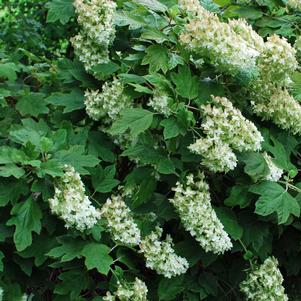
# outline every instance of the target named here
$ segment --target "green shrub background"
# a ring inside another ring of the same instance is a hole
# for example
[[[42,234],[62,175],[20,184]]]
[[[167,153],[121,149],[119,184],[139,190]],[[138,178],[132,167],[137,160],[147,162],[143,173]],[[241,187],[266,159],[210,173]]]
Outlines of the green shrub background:
[[[70,40],[80,29],[71,0],[35,1],[0,1],[0,285],[4,291],[3,300],[18,301],[26,292],[28,300],[89,300],[100,301],[107,291],[115,292],[118,280],[131,281],[137,276],[147,284],[149,300],[244,300],[238,285],[244,280],[251,261],[261,263],[270,255],[277,257],[284,280],[283,284],[290,300],[300,300],[301,238],[300,208],[301,204],[300,159],[300,137],[283,130],[268,121],[263,121],[252,113],[244,88],[244,78],[234,78],[217,70],[210,62],[205,62],[199,69],[190,59],[190,53],[178,44],[178,37],[182,22],[177,2],[173,0],[149,1],[117,1],[118,11],[115,40],[110,49],[110,62],[96,66],[89,74],[75,54]],[[145,260],[135,247],[116,245],[101,222],[89,230],[82,232],[65,228],[63,221],[51,213],[48,200],[54,195],[54,187],[63,173],[64,164],[72,165],[80,174],[88,196],[96,208],[100,208],[107,198],[121,186],[133,192],[127,202],[144,237],[159,224],[173,238],[176,253],[186,258],[190,269],[184,274],[168,279],[145,267]],[[264,181],[267,165],[261,153],[252,152],[240,153],[237,169],[226,173],[213,173],[202,166],[200,157],[189,152],[187,148],[199,135],[199,126],[202,119],[199,108],[210,100],[211,95],[226,96],[257,126],[264,138],[263,148],[285,172],[280,182]],[[233,244],[233,248],[222,256],[206,253],[183,227],[176,212],[168,199],[173,197],[172,187],[189,173],[197,173],[202,170],[210,187],[212,203]],[[264,39],[274,33],[286,38],[293,46],[300,33],[301,23],[301,12],[286,7],[285,1],[269,0],[256,1],[206,0],[201,3],[209,10],[216,12],[222,21],[234,18],[245,18]],[[132,120],[119,117],[111,131],[123,133],[130,128],[131,142],[120,146],[100,121],[93,121],[86,113],[84,103],[84,91],[101,89],[103,83],[118,77],[125,85],[127,94],[132,98],[138,111],[132,110]],[[172,117],[153,113],[146,102],[155,87],[166,88],[171,95],[176,95],[179,105]],[[293,73],[291,91],[297,101],[301,99],[301,74],[298,70]],[[271,209],[268,215],[256,205],[260,197]],[[140,123],[129,126],[137,117],[134,112],[142,114]],[[281,202],[276,202],[272,192],[280,191]],[[150,123],[144,114],[148,111],[152,116]],[[160,10],[160,3],[168,9]]]

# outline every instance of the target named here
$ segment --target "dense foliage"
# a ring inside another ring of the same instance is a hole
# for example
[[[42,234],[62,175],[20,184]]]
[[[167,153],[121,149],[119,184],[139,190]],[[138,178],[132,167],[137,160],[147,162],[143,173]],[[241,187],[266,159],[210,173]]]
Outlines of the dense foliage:
[[[301,2],[293,0],[201,0],[116,0],[0,0],[0,276],[0,301],[39,300],[74,301],[217,300],[301,300],[301,225],[300,221],[301,195],[301,104],[301,75],[298,63],[301,59]]]

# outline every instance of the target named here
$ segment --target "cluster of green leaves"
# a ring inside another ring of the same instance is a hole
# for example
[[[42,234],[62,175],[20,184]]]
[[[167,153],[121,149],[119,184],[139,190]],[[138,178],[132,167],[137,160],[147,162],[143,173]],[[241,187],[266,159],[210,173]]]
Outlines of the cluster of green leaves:
[[[77,27],[72,1],[54,0],[48,1],[24,1],[1,1],[0,14],[4,30],[0,32],[0,215],[0,285],[5,291],[4,300],[19,300],[25,291],[32,300],[74,301],[87,300],[100,301],[107,290],[114,290],[118,279],[131,279],[138,277],[146,282],[149,289],[149,300],[183,300],[187,301],[208,300],[242,300],[238,286],[245,276],[244,270],[249,267],[248,259],[263,260],[272,253],[280,260],[286,287],[293,286],[301,271],[300,249],[301,225],[299,220],[301,203],[300,160],[300,139],[276,128],[271,123],[263,123],[249,113],[243,92],[233,79],[219,73],[206,61],[201,68],[196,68],[196,61],[178,44],[178,35],[182,24],[176,0],[152,0],[118,1],[117,34],[111,53],[111,62],[94,67],[97,79],[86,73],[84,67],[73,55],[68,40]],[[234,245],[233,250],[221,256],[205,253],[184,229],[168,200],[172,196],[171,188],[189,172],[199,172],[201,157],[188,152],[187,146],[199,137],[201,117],[199,106],[209,101],[212,94],[236,99],[236,104],[260,129],[265,138],[263,149],[271,154],[277,164],[285,173],[283,180],[277,183],[263,180],[269,170],[262,154],[250,152],[239,154],[239,166],[229,174],[213,174],[204,169],[211,190],[212,202]],[[128,202],[144,235],[158,223],[174,238],[176,253],[187,258],[190,268],[186,274],[169,280],[145,268],[145,262],[137,250],[116,245],[99,224],[85,234],[64,227],[64,223],[50,212],[48,200],[53,195],[56,179],[62,175],[64,164],[70,164],[80,173],[88,194],[95,207],[99,207],[119,184],[132,191],[132,196]],[[244,17],[264,36],[277,33],[289,38],[292,43],[299,32],[300,14],[285,10],[282,1],[257,1],[250,5],[243,1],[201,1],[224,18]],[[110,80],[113,76],[118,77],[125,85],[136,106],[123,110],[106,135],[100,130],[101,122],[93,122],[84,111],[84,90],[98,89],[105,80]],[[153,111],[145,102],[156,88],[170,95],[174,102],[172,114],[168,118]],[[125,134],[134,142],[122,148],[115,145],[109,135]],[[295,77],[296,92],[300,79],[298,72]],[[157,220],[153,222],[151,212],[156,214]],[[25,19],[19,22],[21,14]]]

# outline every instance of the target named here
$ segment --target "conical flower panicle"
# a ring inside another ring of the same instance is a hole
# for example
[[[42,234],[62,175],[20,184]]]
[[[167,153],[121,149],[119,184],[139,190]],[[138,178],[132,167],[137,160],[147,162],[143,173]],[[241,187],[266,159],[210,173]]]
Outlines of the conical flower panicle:
[[[105,301],[148,301],[147,296],[148,290],[146,284],[141,280],[137,278],[136,278],[134,282],[132,283],[119,283],[116,291],[113,295],[109,292],[107,292],[106,296],[102,298]]]
[[[162,275],[167,278],[170,278],[184,273],[188,270],[189,265],[186,259],[177,255],[173,248],[173,242],[171,236],[167,235],[164,241],[160,240],[162,235],[163,231],[160,227],[158,227],[142,240],[140,246],[141,252],[144,256],[146,260],[146,267],[156,271],[158,274]]]
[[[100,212],[94,207],[89,199],[85,194],[85,188],[83,183],[79,175],[72,166],[66,165],[64,174],[60,180],[55,188],[55,194],[53,198],[49,199],[49,203],[52,213],[64,220],[66,228],[75,228],[80,231],[83,231],[87,229],[91,229],[97,222],[100,218]]]
[[[245,294],[246,300],[255,301],[265,301],[269,300],[278,301],[286,301],[289,299],[285,293],[283,285],[282,287],[283,279],[282,275],[278,267],[278,263],[277,259],[273,257],[270,257],[265,260],[263,264],[256,266],[254,270],[249,272],[247,279],[240,284],[240,290]]]
[[[212,252],[216,254],[222,254],[226,251],[232,249],[232,243],[223,225],[218,218],[215,211],[212,207],[208,184],[204,181],[204,176],[202,173],[196,178],[191,174],[186,177],[184,185],[178,182],[173,190],[175,191],[175,195],[170,201],[174,206],[179,215],[184,228],[199,242],[201,247],[207,252]]]
[[[131,211],[125,203],[121,195],[114,196],[114,195],[107,199],[106,203],[102,206],[101,211],[101,217],[105,220],[108,232],[112,235],[112,239],[116,242],[125,245],[131,246],[135,246],[139,244],[141,239],[140,231],[132,216]]]
[[[115,120],[118,116],[121,110],[130,107],[132,103],[131,98],[124,93],[124,86],[117,78],[112,81],[108,81],[103,84],[102,91],[100,92],[97,90],[94,91],[86,90],[84,103],[85,103],[87,113],[93,120],[97,121],[104,118],[104,122],[109,123]]]
[[[116,2],[109,0],[75,0],[74,5],[77,15],[78,22],[81,27],[81,31],[75,37],[71,38],[71,42],[79,59],[84,65],[87,71],[91,72],[93,67],[99,64],[109,62],[109,53],[108,48],[115,38],[115,30],[114,21],[116,10]]]

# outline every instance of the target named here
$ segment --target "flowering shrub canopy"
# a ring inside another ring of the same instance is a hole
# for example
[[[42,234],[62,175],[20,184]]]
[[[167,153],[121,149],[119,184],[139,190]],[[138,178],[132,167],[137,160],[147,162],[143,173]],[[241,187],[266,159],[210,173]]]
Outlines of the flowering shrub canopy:
[[[300,203],[301,89],[301,2],[284,0],[49,0],[0,0],[0,274],[0,301],[85,301],[121,301],[276,300],[300,300],[301,248]]]

